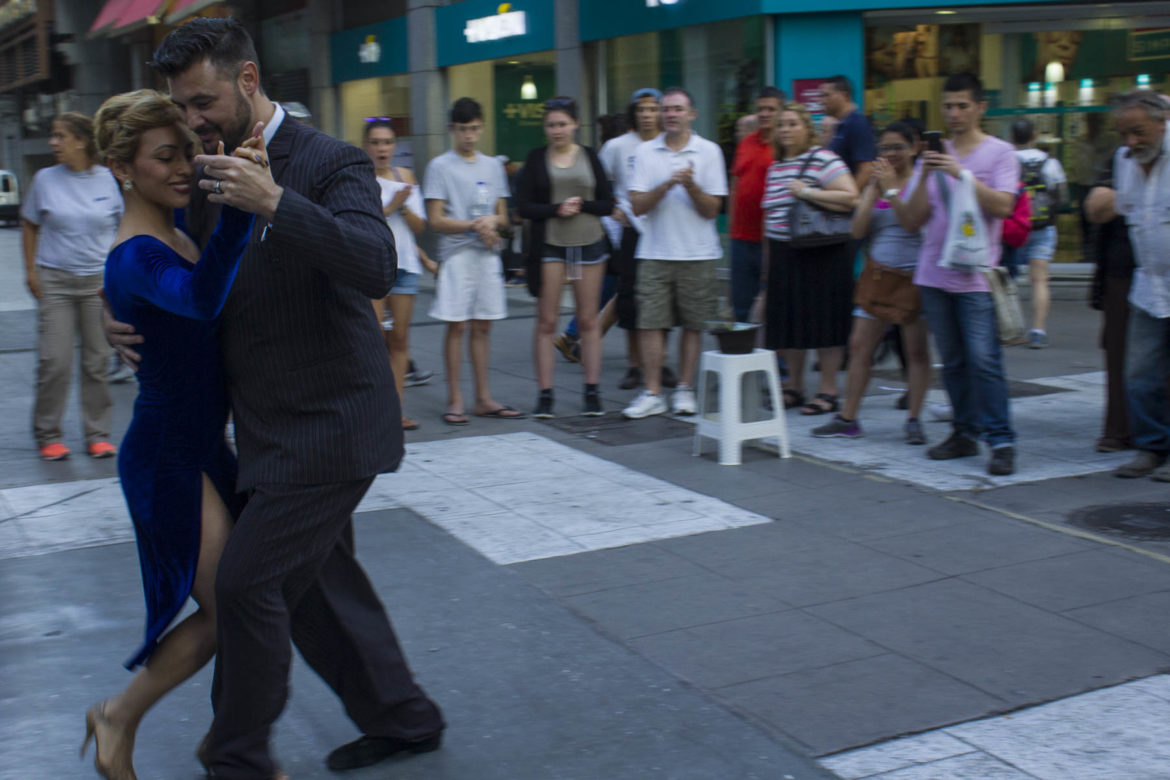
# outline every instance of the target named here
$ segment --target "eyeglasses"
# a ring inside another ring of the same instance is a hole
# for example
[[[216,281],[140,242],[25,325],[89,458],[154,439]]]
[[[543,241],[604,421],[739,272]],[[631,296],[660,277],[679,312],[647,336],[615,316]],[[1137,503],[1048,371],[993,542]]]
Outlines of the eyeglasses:
[[[881,145],[877,146],[877,151],[882,154],[895,153],[908,151],[910,147],[903,144],[895,144],[893,145]]]
[[[551,111],[562,111],[570,109],[574,107],[575,103],[573,99],[565,97],[559,97],[547,100],[544,104],[544,109],[546,112]]]

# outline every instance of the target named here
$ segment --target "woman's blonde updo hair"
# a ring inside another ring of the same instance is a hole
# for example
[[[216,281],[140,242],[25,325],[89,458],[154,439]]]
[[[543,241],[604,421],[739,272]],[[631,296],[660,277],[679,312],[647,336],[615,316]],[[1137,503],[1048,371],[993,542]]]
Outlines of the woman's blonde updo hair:
[[[196,139],[184,123],[182,113],[168,97],[154,90],[143,89],[117,95],[106,100],[95,115],[96,139],[99,152],[107,165],[112,162],[131,164],[136,157],[142,135],[149,130],[161,127],[179,126],[193,143]]]
[[[801,103],[790,102],[783,105],[777,117],[786,112],[796,113],[800,118],[807,132],[807,138],[805,148],[789,150],[787,156],[780,142],[778,133],[774,131],[772,135],[773,148],[776,159],[792,158],[805,153],[817,143],[817,134],[815,125],[809,112]]]

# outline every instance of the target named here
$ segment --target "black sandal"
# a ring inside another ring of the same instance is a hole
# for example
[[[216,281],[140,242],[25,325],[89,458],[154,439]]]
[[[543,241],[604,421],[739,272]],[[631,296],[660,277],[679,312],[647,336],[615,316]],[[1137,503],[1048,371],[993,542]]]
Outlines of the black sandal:
[[[838,396],[822,393],[818,393],[813,400],[806,404],[801,409],[801,414],[807,416],[811,416],[831,413],[839,411]]]
[[[805,402],[803,394],[795,389],[785,387],[782,391],[783,404],[785,409],[788,409],[803,406]]]

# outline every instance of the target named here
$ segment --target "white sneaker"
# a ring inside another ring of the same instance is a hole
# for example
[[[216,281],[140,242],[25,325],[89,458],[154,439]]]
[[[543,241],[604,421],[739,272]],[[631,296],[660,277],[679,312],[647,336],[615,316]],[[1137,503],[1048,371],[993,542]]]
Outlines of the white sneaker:
[[[662,396],[643,391],[634,401],[623,410],[622,415],[628,419],[639,419],[654,415],[667,413],[668,408],[665,400]]]
[[[695,394],[692,388],[681,384],[672,394],[672,410],[675,415],[684,416],[690,416],[696,414],[697,407]]]
[[[953,407],[948,403],[946,404],[929,404],[928,410],[933,420],[941,422],[949,421],[953,421]]]

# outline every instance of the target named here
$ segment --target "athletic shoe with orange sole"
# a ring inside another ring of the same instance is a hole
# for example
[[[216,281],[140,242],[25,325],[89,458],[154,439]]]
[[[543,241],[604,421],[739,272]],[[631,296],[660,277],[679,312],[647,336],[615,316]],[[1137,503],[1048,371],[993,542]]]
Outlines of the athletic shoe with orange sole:
[[[90,456],[96,459],[108,458],[116,455],[117,450],[110,442],[102,440],[94,442],[88,446],[88,452]]]
[[[46,461],[57,461],[66,459],[72,452],[62,443],[53,443],[40,448],[39,453],[41,458]]]

